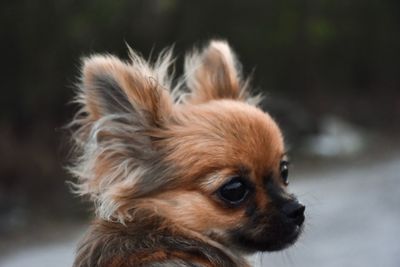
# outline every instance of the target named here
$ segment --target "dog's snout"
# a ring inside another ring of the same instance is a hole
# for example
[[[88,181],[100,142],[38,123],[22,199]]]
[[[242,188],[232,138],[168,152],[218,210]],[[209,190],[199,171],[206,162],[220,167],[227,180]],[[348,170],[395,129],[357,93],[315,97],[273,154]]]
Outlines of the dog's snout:
[[[304,205],[297,201],[291,201],[283,206],[282,211],[287,217],[288,219],[292,221],[299,226],[300,226],[303,224],[305,217],[304,215],[305,207]]]

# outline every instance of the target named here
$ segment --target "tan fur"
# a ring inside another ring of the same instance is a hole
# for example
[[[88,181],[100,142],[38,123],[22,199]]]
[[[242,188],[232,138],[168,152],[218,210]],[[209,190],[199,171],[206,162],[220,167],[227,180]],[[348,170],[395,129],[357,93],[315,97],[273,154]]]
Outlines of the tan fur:
[[[225,228],[234,226],[243,214],[243,210],[239,210],[232,212],[223,209],[210,199],[209,195],[196,192],[197,191],[175,192],[170,192],[157,196],[157,201],[153,203],[160,207],[160,213],[177,223],[177,225],[181,225],[197,232],[204,233],[211,230],[216,231],[225,229]]]
[[[247,80],[243,77],[239,62],[227,43],[222,41],[212,41],[203,51],[190,53],[185,60],[185,82],[181,87],[171,88],[172,79],[168,73],[172,60],[171,52],[167,51],[153,64],[148,63],[130,49],[130,61],[124,62],[113,56],[94,56],[84,59],[82,71],[82,83],[77,99],[82,108],[71,125],[75,128],[76,160],[69,169],[77,177],[76,192],[93,200],[100,223],[96,223],[84,241],[74,266],[146,266],[152,263],[168,264],[195,263],[204,266],[248,266],[244,259],[237,254],[237,247],[230,245],[233,229],[240,229],[249,223],[248,212],[255,212],[244,207],[228,208],[217,195],[217,190],[233,176],[244,174],[254,186],[254,201],[260,214],[268,213],[273,202],[265,192],[265,181],[269,177],[284,190],[280,175],[280,163],[284,155],[284,142],[279,128],[272,118],[252,104],[257,102],[250,94]],[[171,244],[176,235],[187,241],[176,241],[177,248],[159,247],[161,243]],[[198,251],[185,251],[181,244],[196,242]],[[264,228],[255,228],[252,235],[260,234]],[[268,217],[259,220],[264,225],[269,224]],[[107,246],[113,243],[116,248]]]
[[[209,171],[205,167],[218,170],[226,166],[233,168],[241,165],[252,167],[257,177],[261,175],[273,166],[277,166],[284,152],[282,136],[275,122],[266,114],[254,107],[240,102],[227,100],[220,100],[198,105],[188,105],[180,107],[174,122],[170,127],[169,132],[174,138],[164,139],[167,149],[171,147],[166,159],[179,165],[183,171],[182,175],[192,179],[199,176],[203,177]],[[179,145],[179,150],[173,149]]]
[[[227,99],[246,100],[248,93],[246,90],[246,81],[242,81],[240,66],[234,54],[230,48],[226,43],[217,41],[212,41],[206,49],[200,53],[195,51],[190,55],[186,57],[185,64],[185,71],[187,76],[191,78],[188,79],[188,86],[192,91],[190,102],[197,103],[202,103],[217,99]]]
[[[106,75],[114,78],[120,87],[124,92],[131,105],[141,112],[146,113],[152,116],[149,120],[155,123],[161,123],[165,117],[171,112],[172,106],[172,100],[164,86],[160,81],[155,80],[154,74],[151,69],[147,69],[142,66],[138,66],[121,62],[120,60],[112,56],[96,56],[86,59],[83,68],[83,87],[87,89],[88,94],[86,98],[89,110],[89,114],[93,115],[94,119],[98,119],[102,115],[100,110],[101,104],[96,101],[100,98],[95,95],[95,91],[90,88],[96,86],[96,80],[99,76]]]

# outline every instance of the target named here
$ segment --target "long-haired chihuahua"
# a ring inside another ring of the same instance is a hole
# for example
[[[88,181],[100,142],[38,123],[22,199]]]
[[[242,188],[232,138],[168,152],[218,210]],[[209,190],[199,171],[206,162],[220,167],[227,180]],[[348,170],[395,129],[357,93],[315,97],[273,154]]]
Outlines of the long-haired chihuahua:
[[[250,95],[248,79],[243,78],[240,65],[232,50],[225,41],[210,41],[202,50],[194,50],[185,57],[184,75],[180,80],[173,80],[173,61],[171,50],[165,50],[152,64],[130,49],[130,61],[123,61],[111,55],[93,55],[83,60],[79,90],[76,99],[81,108],[71,123],[75,145],[73,162],[69,169],[77,179],[75,190],[78,194],[88,196],[94,204],[96,216],[87,234],[80,243],[74,263],[76,267],[190,266],[249,266],[244,256],[252,252],[281,250],[294,243],[302,231],[305,206],[298,202],[295,196],[287,192],[288,180],[288,161],[280,128],[270,116],[257,107],[259,97]]]

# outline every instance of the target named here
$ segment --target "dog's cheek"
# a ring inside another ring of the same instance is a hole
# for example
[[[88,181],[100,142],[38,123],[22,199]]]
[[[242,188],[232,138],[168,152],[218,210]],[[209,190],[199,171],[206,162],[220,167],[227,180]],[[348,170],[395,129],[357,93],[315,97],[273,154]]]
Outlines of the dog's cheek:
[[[184,191],[182,192],[171,192],[159,197],[164,203],[168,203],[165,209],[166,215],[173,221],[180,225],[201,233],[223,233],[230,229],[231,229],[238,225],[243,221],[244,215],[244,211],[240,209],[236,210],[227,209],[218,204],[210,197],[203,194],[203,193],[191,191]]]

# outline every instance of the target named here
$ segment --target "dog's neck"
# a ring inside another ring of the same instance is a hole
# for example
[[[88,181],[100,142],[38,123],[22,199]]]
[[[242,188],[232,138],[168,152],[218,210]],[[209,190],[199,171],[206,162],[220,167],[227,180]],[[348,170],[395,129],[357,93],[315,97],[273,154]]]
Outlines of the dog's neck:
[[[245,267],[249,266],[245,259],[237,254],[233,253],[222,245],[206,236],[193,231],[173,224],[166,219],[155,214],[149,214],[149,211],[136,212],[134,220],[124,224],[116,222],[111,222],[103,220],[95,220],[79,246],[75,262],[73,267],[88,267],[92,266],[107,267],[120,267],[143,266],[152,263],[168,263],[174,266],[180,263],[187,263],[198,264],[201,266],[230,266]]]

